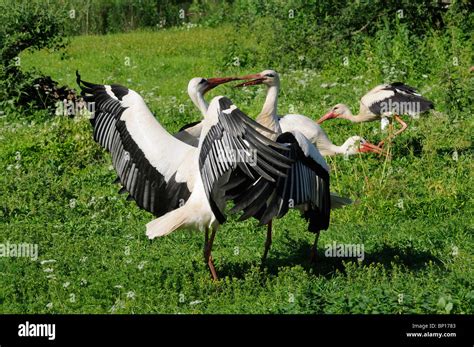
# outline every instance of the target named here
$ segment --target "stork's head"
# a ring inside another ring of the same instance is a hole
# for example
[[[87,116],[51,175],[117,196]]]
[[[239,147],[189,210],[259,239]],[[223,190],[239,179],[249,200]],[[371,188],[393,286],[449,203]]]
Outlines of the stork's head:
[[[337,118],[343,116],[351,116],[352,114],[349,108],[344,104],[336,104],[336,105],[332,107],[330,111],[320,118],[316,123],[320,124],[329,119],[332,119]]]
[[[236,87],[250,86],[253,85],[264,84],[268,86],[279,86],[280,82],[279,76],[277,72],[273,70],[265,70],[259,73],[247,75],[238,77],[241,80],[251,80],[246,82],[236,85]]]
[[[208,105],[203,98],[203,95],[212,89],[221,84],[231,81],[239,79],[235,77],[215,78],[209,78],[195,77],[189,81],[188,86],[188,94],[190,98],[193,102],[196,105],[203,115],[207,112]]]
[[[359,136],[353,136],[348,138],[342,146],[344,153],[348,155],[354,155],[358,153],[364,153],[371,152],[379,154],[385,154],[383,150],[375,145],[370,143],[363,138]]]
[[[235,80],[239,79],[236,77],[212,78],[208,78],[208,79],[200,77],[195,77],[189,81],[188,86],[188,93],[190,96],[199,93],[204,94],[221,84],[229,82]]]

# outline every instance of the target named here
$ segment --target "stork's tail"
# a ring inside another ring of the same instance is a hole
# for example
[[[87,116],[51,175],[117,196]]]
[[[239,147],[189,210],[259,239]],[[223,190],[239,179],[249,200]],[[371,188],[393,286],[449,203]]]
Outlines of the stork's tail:
[[[174,231],[183,226],[186,220],[186,210],[183,205],[182,207],[167,213],[163,216],[155,219],[146,225],[146,234],[150,240],[151,239],[167,235]]]
[[[342,197],[335,193],[331,192],[330,194],[331,204],[331,209],[336,209],[344,207],[344,206],[352,204],[354,202],[350,199],[345,197]]]

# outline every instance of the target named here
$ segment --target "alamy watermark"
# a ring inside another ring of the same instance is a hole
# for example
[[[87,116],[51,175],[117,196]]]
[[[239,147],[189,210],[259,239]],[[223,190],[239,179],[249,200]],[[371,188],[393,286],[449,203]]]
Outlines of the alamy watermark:
[[[334,243],[325,245],[325,257],[339,257],[352,258],[356,258],[360,261],[363,261],[365,257],[364,248],[364,244],[339,244],[334,241],[332,242]]]
[[[22,257],[29,258],[35,262],[38,258],[38,244],[22,243],[11,243],[8,241],[5,243],[0,243],[0,257]]]
[[[420,113],[421,107],[420,102],[404,102],[392,101],[392,99],[387,100],[389,101],[384,101],[380,103],[381,110],[380,111],[381,114],[390,114],[403,115],[407,114],[412,115],[416,115]]]
[[[257,163],[257,150],[255,149],[243,150],[245,149],[240,149],[236,150],[225,146],[223,148],[219,148],[217,152],[218,162],[225,163],[235,163],[240,162],[247,163],[251,166],[255,166]]]
[[[54,323],[46,324],[31,323],[27,320],[24,324],[19,324],[18,329],[18,337],[45,337],[51,341],[55,340],[56,334],[56,327]]]
[[[89,115],[90,118],[93,118],[95,113],[95,102],[88,102],[82,101],[75,102],[71,100],[64,99],[64,100],[56,102],[55,107],[55,115],[60,116],[66,116],[85,115]]]

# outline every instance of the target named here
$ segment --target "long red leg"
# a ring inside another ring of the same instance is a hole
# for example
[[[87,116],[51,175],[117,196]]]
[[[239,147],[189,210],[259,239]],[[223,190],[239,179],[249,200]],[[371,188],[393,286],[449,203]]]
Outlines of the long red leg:
[[[396,132],[393,136],[394,137],[398,135],[407,129],[407,124],[397,115],[394,116],[394,117],[397,122],[401,125],[401,129]]]
[[[264,253],[262,259],[262,263],[266,261],[267,255],[272,243],[272,221],[270,221],[267,226],[267,234],[266,238],[265,245]]]
[[[406,130],[407,126],[407,124],[397,115],[395,115],[394,118],[401,126],[401,129],[396,132],[392,135],[390,135],[385,139],[378,144],[378,148],[382,148],[384,144],[387,140],[395,138],[398,135],[402,132]]]
[[[210,238],[209,237],[209,231],[210,230],[206,229],[205,236],[204,255],[205,261],[207,264],[210,270],[213,280],[217,280],[218,278],[213,261],[211,251],[212,253],[212,248],[216,232],[216,229],[213,229]]]

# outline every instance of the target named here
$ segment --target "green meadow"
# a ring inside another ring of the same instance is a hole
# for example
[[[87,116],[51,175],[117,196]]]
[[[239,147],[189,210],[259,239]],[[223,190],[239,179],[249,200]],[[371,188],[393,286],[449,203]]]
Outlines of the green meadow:
[[[349,55],[347,65],[336,53],[333,63],[321,69],[280,69],[281,83],[279,114],[298,113],[317,119],[336,103],[344,102],[357,112],[360,96],[381,82],[400,80],[415,87],[435,104],[435,110],[417,119],[406,118],[409,128],[388,145],[391,159],[370,154],[326,159],[331,167],[331,190],[354,200],[354,205],[332,212],[330,228],[320,234],[318,263],[310,265],[309,252],[314,236],[306,231],[306,224],[296,211],[274,222],[274,239],[267,263],[260,267],[266,231],[253,220],[238,223],[235,215],[217,232],[213,255],[220,279],[214,283],[203,260],[204,234],[192,231],[178,231],[168,236],[150,241],[145,235],[145,225],[153,216],[119,193],[109,154],[93,141],[90,123],[86,116],[67,117],[42,111],[2,112],[0,116],[0,242],[38,244],[38,259],[0,257],[0,313],[419,313],[474,313],[474,282],[472,113],[450,107],[453,93],[473,93],[473,78],[469,71],[472,46],[445,42],[435,37],[428,38],[423,49],[425,63],[411,63],[410,56],[416,48],[405,42],[401,31],[391,39],[396,48],[384,52],[385,37],[374,38],[359,54]],[[214,28],[201,27],[73,37],[64,51],[27,51],[21,54],[22,69],[36,69],[63,84],[76,88],[74,71],[79,70],[84,80],[96,83],[119,83],[140,93],[160,123],[171,133],[201,117],[187,96],[187,83],[193,77],[215,77],[259,72],[272,66],[235,66],[226,45],[230,37],[245,50],[259,45],[254,36],[236,35],[232,27],[224,25]],[[379,122],[356,124],[335,120],[323,124],[333,143],[342,144],[349,136],[360,135],[375,144],[387,134],[381,131]],[[226,94],[250,117],[255,117],[262,106],[266,91],[264,87],[232,88],[232,83],[215,88],[206,98]],[[364,259],[325,256],[326,248],[333,244],[359,244],[364,246]],[[458,64],[453,65],[451,50],[457,50]],[[446,78],[448,71],[457,76],[455,81]]]

